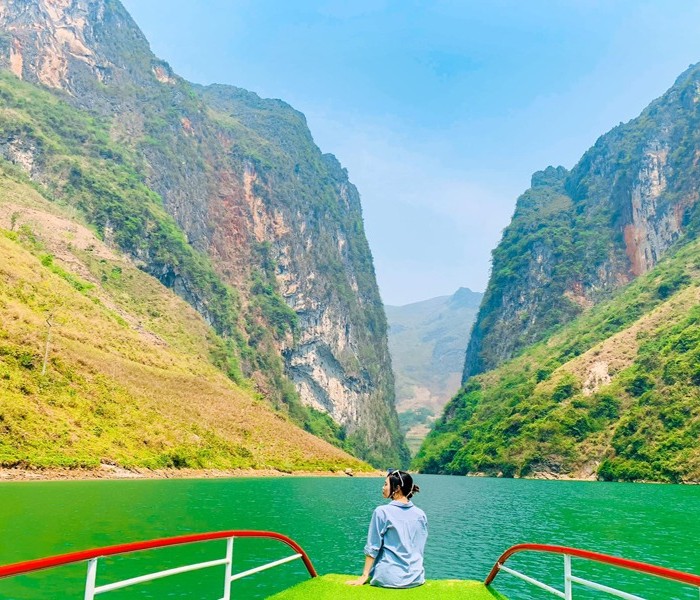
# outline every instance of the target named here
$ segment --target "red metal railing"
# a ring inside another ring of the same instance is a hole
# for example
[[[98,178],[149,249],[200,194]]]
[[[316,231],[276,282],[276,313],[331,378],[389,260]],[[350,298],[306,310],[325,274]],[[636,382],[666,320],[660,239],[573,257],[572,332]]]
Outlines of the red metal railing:
[[[530,544],[519,544],[508,549],[498,559],[485,581],[485,585],[489,585],[502,569],[568,600],[571,596],[571,583],[577,583],[625,598],[636,598],[638,597],[617,590],[576,577],[571,574],[570,558],[573,557],[585,559],[650,575],[697,587],[700,591],[700,576],[650,564],[580,549],[554,545]],[[565,559],[565,591],[561,592],[505,567],[504,563],[513,555],[524,551],[529,551],[553,553],[563,555]]]
[[[13,576],[88,560],[88,580],[86,584],[86,597],[101,593],[129,585],[187,571],[212,566],[225,565],[227,570],[224,597],[229,598],[228,587],[231,581],[301,557],[311,578],[318,576],[307,554],[296,542],[286,536],[275,532],[244,530],[225,531],[188,535],[138,542],[128,543],[82,551],[0,566],[0,578]],[[145,550],[219,539],[227,539],[227,553],[226,558],[197,565],[186,566],[100,587],[95,587],[96,561],[100,558]],[[290,557],[261,566],[235,575],[231,575],[232,551],[234,538],[268,538],[282,542],[294,550],[296,554]]]

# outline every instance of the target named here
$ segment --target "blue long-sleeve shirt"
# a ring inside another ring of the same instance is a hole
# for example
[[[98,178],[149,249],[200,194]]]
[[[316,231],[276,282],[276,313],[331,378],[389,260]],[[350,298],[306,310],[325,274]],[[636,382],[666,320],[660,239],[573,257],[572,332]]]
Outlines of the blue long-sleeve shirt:
[[[370,581],[371,585],[394,588],[415,587],[425,582],[423,562],[423,555],[428,533],[427,519],[425,513],[410,502],[406,503],[391,501],[390,503],[377,507],[374,511],[370,522],[367,540],[364,550],[365,555],[375,558]]]

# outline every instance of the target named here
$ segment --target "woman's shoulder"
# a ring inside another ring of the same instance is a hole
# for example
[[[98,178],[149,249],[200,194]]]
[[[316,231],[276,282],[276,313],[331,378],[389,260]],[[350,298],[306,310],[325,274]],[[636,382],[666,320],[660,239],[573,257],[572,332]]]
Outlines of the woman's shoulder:
[[[397,501],[393,501],[386,504],[379,506],[376,510],[382,509],[384,514],[392,514],[396,513],[403,514],[410,514],[414,515],[418,514],[420,516],[425,517],[425,512],[420,508],[411,502],[405,504]]]

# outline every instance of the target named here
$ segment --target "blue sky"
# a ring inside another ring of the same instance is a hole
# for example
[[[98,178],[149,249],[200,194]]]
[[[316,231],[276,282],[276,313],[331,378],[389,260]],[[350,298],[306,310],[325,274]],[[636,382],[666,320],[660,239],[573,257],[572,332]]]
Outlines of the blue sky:
[[[460,286],[483,292],[488,281],[490,255],[511,217],[517,197],[529,186],[531,173],[552,164],[571,168],[598,137],[619,123],[635,117],[650,101],[662,94],[689,65],[700,61],[700,3],[690,1],[604,0],[452,1],[374,0],[121,0],[150,41],[155,54],[168,61],[178,74],[196,83],[226,83],[249,89],[264,97],[281,98],[305,114],[317,145],[338,157],[362,195],[365,224],[383,300],[396,306],[454,292]]]

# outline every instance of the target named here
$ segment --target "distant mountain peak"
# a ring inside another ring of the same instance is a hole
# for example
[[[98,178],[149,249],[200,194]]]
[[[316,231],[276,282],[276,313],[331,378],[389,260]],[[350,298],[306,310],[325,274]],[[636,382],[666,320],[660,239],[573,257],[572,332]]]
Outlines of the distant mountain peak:
[[[449,302],[450,306],[453,306],[478,308],[483,297],[483,293],[473,291],[469,288],[461,287],[450,297]]]
[[[483,294],[461,287],[451,296],[441,296],[399,307],[385,306],[390,327],[389,334],[389,345],[396,382],[396,404],[403,427],[407,432],[407,442],[415,448],[427,433],[427,427],[458,387],[471,325],[476,315]]]

